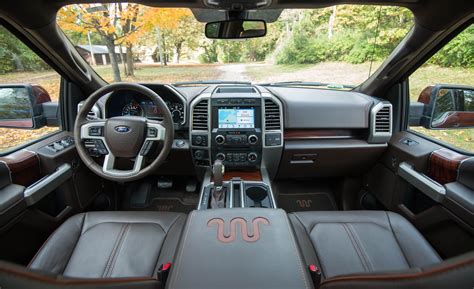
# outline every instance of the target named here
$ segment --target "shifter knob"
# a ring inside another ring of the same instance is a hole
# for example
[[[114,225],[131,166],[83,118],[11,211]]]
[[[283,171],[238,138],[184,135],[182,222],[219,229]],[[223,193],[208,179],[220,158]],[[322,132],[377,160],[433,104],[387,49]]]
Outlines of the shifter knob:
[[[223,160],[216,159],[213,165],[212,170],[213,177],[214,181],[214,186],[217,190],[217,188],[222,188],[223,184],[223,176],[225,171],[225,167],[222,161]]]

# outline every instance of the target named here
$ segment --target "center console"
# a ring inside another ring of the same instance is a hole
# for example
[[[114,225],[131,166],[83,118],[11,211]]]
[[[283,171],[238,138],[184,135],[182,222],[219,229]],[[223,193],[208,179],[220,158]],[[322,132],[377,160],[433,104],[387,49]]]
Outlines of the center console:
[[[297,244],[286,213],[279,209],[222,209],[199,211],[192,211],[189,217],[165,288],[204,288],[209,289],[220,288],[281,288],[306,289],[313,288],[312,280]]]
[[[191,102],[191,111],[190,138],[193,160],[198,173],[202,172],[202,187],[199,208],[201,210],[220,208],[277,208],[272,192],[270,180],[277,170],[283,147],[283,128],[282,103],[267,91],[262,91],[253,86],[217,86],[210,92],[204,92]]]

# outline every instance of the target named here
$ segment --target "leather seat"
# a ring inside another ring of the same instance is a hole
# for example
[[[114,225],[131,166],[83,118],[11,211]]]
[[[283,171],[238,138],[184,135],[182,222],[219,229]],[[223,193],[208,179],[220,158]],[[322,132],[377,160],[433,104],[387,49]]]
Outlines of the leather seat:
[[[157,267],[167,262],[171,262],[176,250],[179,238],[187,216],[179,213],[161,212],[91,212],[76,215],[70,218],[55,231],[45,243],[30,263],[29,268],[69,277],[92,278],[134,277],[150,277],[155,276]]]
[[[441,258],[417,230],[405,219],[396,213],[379,211],[339,211],[335,212],[301,212],[288,214],[292,223],[301,248],[308,264],[318,264],[321,269],[323,279],[352,274],[360,274],[401,271],[430,266],[441,262]]]

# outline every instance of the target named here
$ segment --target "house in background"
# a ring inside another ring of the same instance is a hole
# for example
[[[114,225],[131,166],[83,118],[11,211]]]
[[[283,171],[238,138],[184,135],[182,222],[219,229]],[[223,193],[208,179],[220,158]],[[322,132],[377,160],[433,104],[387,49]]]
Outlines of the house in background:
[[[76,48],[81,55],[88,63],[92,65],[92,54],[94,57],[95,65],[105,65],[110,64],[110,57],[108,49],[105,45],[77,45]],[[122,56],[120,52],[120,47],[116,46],[115,49],[116,58],[119,63],[122,63]],[[122,52],[125,59],[126,59],[125,50],[122,46]]]

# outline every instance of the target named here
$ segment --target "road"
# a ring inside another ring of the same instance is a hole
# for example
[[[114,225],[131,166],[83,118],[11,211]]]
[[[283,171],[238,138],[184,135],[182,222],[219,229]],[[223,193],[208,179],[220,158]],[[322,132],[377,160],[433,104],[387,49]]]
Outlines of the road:
[[[236,81],[251,81],[249,77],[246,74],[246,64],[226,64],[225,65],[221,65],[218,69],[222,72],[219,76],[219,80]]]

